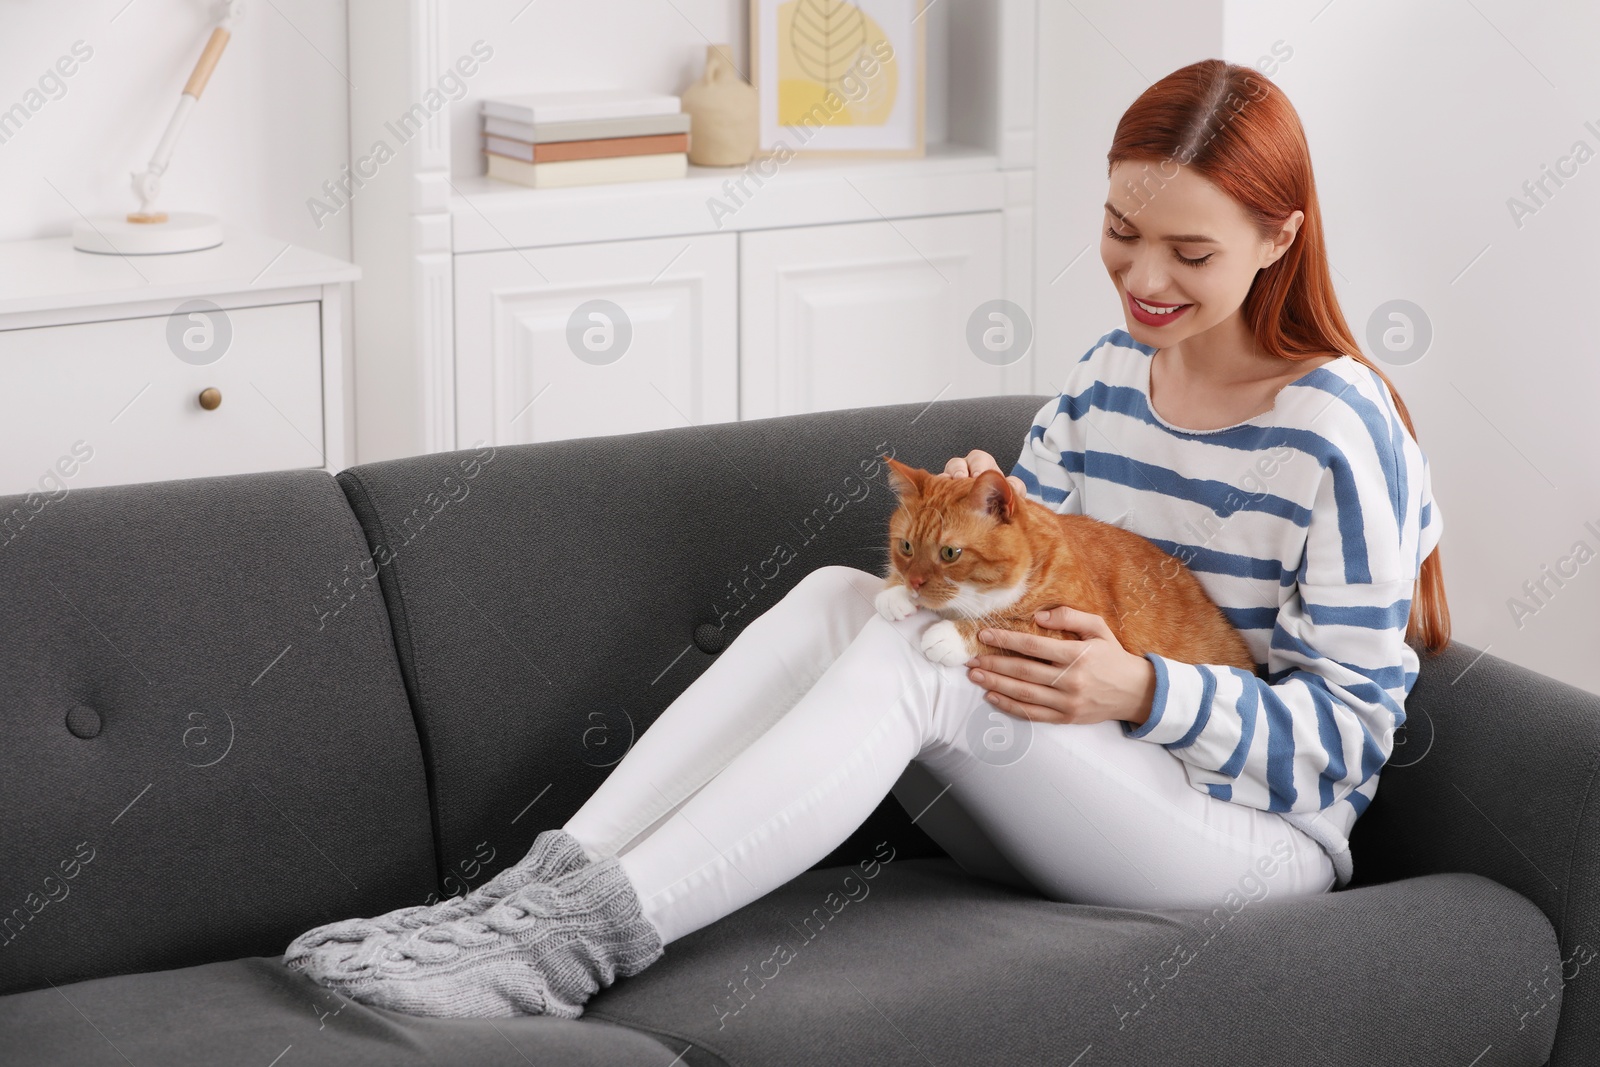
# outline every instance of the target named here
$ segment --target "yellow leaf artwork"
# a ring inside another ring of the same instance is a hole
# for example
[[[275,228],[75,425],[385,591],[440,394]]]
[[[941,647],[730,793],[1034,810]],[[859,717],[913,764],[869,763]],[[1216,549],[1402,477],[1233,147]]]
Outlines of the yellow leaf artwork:
[[[880,27],[864,10],[844,0],[789,0],[777,7],[778,123],[785,126],[817,125],[884,126],[893,109],[900,82],[894,47]]]

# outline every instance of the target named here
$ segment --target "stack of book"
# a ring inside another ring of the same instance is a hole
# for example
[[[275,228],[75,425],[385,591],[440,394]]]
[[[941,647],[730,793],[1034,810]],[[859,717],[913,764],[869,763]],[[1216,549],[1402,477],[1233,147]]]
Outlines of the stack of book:
[[[681,111],[679,97],[620,90],[596,90],[488,98],[481,102],[488,177],[540,188],[685,177],[691,116]]]

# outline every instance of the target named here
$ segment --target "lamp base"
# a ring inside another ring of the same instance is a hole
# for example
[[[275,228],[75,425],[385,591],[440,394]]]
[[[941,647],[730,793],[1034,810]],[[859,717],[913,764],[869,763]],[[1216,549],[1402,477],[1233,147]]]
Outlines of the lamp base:
[[[119,255],[151,255],[187,252],[217,247],[223,242],[222,228],[218,217],[197,213],[175,212],[168,215],[141,216],[141,219],[155,218],[162,221],[130,221],[130,216],[99,216],[80,221],[74,226],[73,244],[76,249],[89,253]]]

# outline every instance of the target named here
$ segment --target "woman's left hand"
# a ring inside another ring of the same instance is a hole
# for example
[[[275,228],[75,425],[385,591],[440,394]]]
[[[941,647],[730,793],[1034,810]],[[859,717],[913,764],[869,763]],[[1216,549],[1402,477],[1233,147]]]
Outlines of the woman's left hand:
[[[1041,722],[1087,724],[1116,719],[1142,725],[1148,718],[1156,683],[1155,667],[1147,658],[1126,651],[1101,616],[1063,606],[1037,613],[1034,620],[1042,627],[1073,632],[1081,639],[1053,638],[1000,628],[988,628],[978,638],[988,645],[1014,650],[1022,655],[984,654],[968,659],[969,678],[989,691],[986,700],[1008,714]]]

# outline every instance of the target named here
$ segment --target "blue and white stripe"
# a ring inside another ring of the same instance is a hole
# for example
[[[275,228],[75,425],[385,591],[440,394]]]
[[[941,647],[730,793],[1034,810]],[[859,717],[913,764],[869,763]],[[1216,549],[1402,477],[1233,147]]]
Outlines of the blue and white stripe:
[[[1198,432],[1169,425],[1153,412],[1148,391],[1151,350],[1118,328],[1105,335],[1071,367],[1060,394],[1040,409],[1012,473],[1027,485],[1029,496],[1062,513],[1086,514],[1139,533],[1186,562],[1245,639],[1266,678],[1224,665],[1186,664],[1151,653],[1158,684],[1148,722],[1123,725],[1127,736],[1161,744],[1184,762],[1191,785],[1215,797],[1282,814],[1330,852],[1341,886],[1351,878],[1348,833],[1376,791],[1379,770],[1389,757],[1420,659],[1404,638],[1420,562],[1437,544],[1444,525],[1431,493],[1428,463],[1378,375],[1348,355],[1327,362],[1279,390],[1273,411],[1226,428]]]

